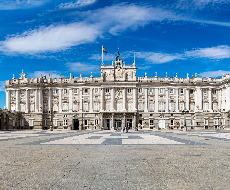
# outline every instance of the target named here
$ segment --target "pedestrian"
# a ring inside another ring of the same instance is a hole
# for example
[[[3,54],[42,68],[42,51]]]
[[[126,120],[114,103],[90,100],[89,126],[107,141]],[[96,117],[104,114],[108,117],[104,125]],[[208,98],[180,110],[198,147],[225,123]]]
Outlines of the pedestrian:
[[[128,133],[128,127],[126,127],[126,133]]]
[[[123,134],[125,130],[125,127],[123,127]]]

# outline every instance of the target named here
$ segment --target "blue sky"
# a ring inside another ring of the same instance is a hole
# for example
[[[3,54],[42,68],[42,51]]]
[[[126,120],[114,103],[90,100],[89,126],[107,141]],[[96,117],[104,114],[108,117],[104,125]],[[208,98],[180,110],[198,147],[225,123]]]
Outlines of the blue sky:
[[[0,0],[0,67],[1,71],[0,80],[0,109],[5,107],[5,94],[3,86],[6,80],[12,79],[14,73],[17,79],[23,68],[27,77],[39,77],[41,73],[45,75],[52,74],[52,77],[58,77],[60,73],[66,78],[71,74],[78,77],[81,72],[86,78],[92,71],[94,76],[100,76],[101,48],[103,44],[108,53],[104,55],[104,64],[110,64],[114,61],[119,47],[122,59],[128,64],[133,64],[133,50],[135,44],[136,52],[137,76],[143,76],[146,71],[148,76],[153,77],[157,71],[158,75],[164,78],[166,71],[171,78],[178,73],[178,77],[186,77],[188,72],[190,77],[196,73],[202,77],[219,77],[230,72],[229,64],[230,58],[230,0],[175,0],[133,1],[110,0],[104,1],[97,0]]]

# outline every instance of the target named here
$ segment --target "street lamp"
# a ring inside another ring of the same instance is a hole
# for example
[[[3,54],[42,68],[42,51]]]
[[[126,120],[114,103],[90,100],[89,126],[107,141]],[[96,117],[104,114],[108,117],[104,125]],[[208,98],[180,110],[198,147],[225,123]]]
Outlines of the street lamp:
[[[52,118],[53,114],[52,107],[49,112],[51,116],[50,129],[50,131],[53,131],[53,116]]]
[[[188,110],[183,110],[182,113],[184,116],[184,131],[187,131],[186,118],[186,114],[190,113],[189,112]]]

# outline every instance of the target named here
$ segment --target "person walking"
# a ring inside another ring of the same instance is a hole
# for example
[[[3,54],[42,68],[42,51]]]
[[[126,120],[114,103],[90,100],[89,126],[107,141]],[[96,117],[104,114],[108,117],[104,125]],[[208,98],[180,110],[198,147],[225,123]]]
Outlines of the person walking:
[[[123,127],[123,134],[125,130],[125,127]]]

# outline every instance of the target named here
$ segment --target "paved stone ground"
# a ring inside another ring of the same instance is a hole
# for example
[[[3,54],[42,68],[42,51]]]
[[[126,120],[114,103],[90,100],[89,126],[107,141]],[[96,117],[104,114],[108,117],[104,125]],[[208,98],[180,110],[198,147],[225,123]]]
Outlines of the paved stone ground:
[[[47,131],[31,130],[29,131],[0,131],[0,189],[111,189],[187,189],[230,189],[230,135],[229,131],[190,131],[185,132],[181,131],[132,131],[125,133],[118,131]]]

